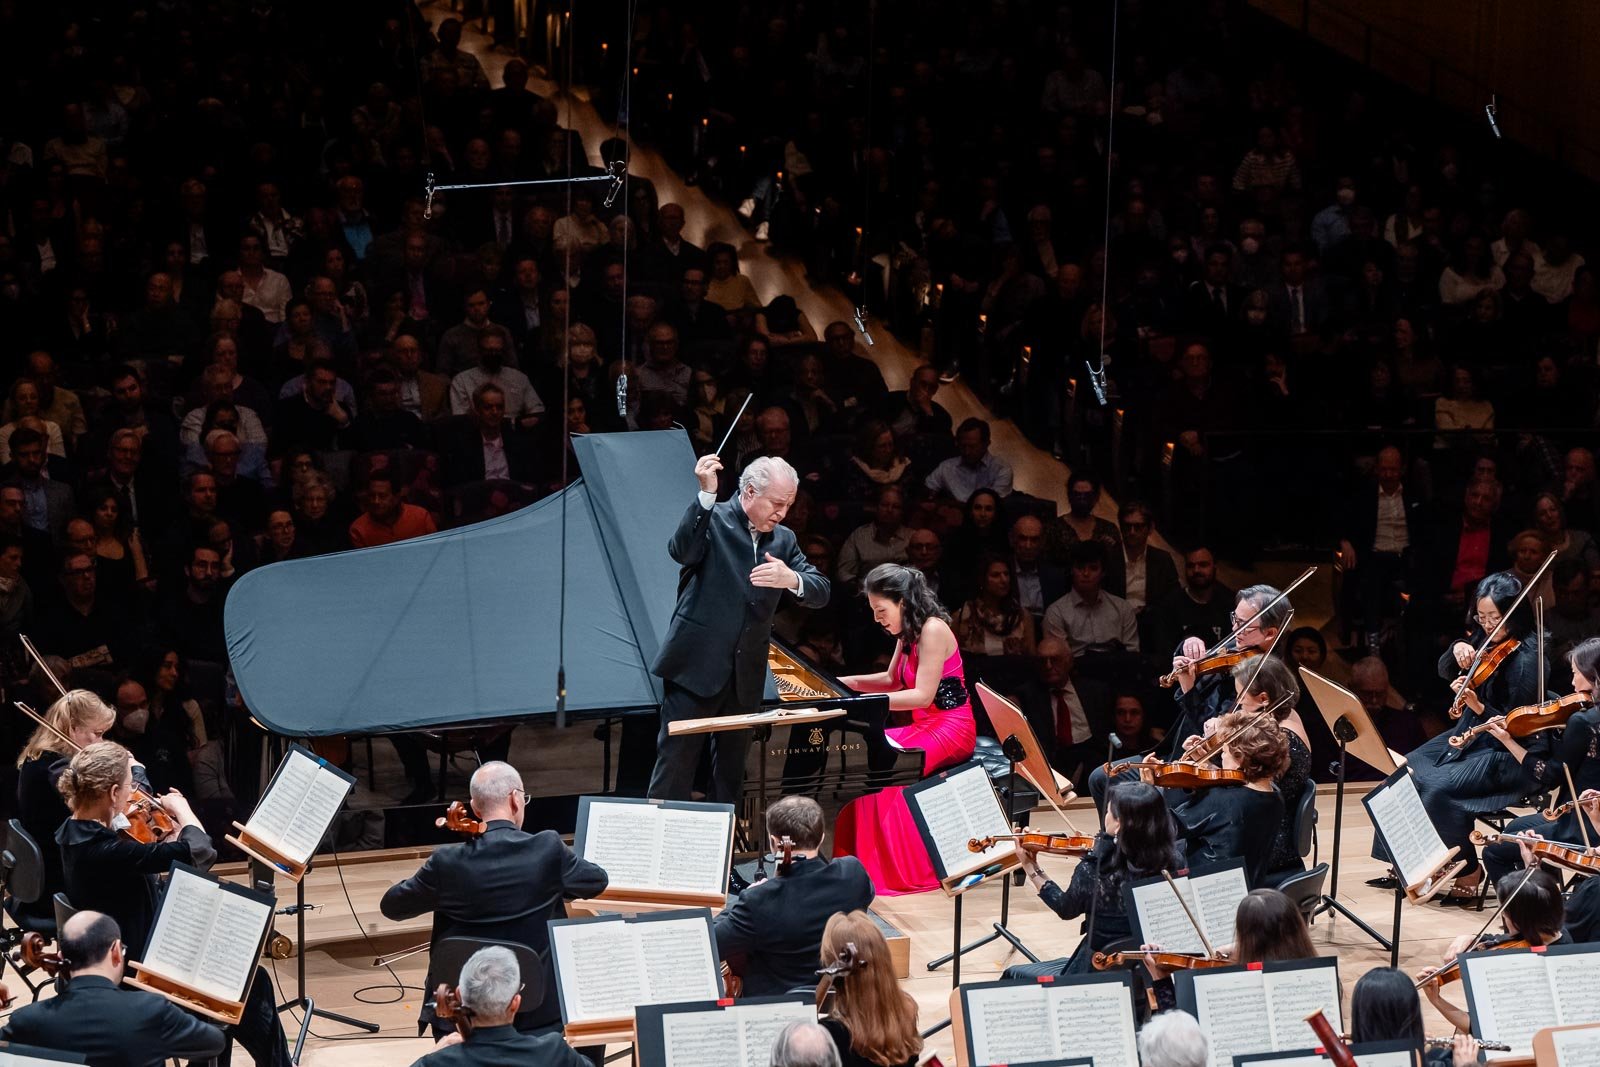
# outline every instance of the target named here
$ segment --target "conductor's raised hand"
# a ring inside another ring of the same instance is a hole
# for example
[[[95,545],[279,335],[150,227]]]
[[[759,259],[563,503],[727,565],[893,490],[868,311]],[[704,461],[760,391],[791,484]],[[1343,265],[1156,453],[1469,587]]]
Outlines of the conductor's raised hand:
[[[793,590],[796,584],[796,574],[788,565],[768,552],[765,556],[766,562],[758,565],[750,572],[750,582],[757,587]]]
[[[695,467],[695,472],[701,491],[715,494],[718,489],[718,475],[724,465],[716,454],[709,454],[698,458]]]

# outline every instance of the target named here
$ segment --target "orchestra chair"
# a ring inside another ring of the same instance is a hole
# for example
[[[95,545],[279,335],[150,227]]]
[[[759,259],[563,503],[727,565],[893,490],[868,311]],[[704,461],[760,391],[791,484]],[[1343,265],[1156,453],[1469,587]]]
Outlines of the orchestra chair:
[[[531,1012],[543,1002],[545,993],[544,988],[545,962],[541,953],[524,944],[497,939],[460,936],[451,936],[441,940],[433,949],[431,971],[436,979],[454,988],[458,985],[461,969],[472,955],[481,949],[494,946],[503,947],[511,951],[516,958],[523,986],[521,992],[524,1009]],[[429,990],[427,994],[430,998],[435,991]]]
[[[1316,831],[1318,816],[1316,805],[1317,795],[1315,783],[1308,779],[1296,803],[1295,834],[1297,850],[1303,861],[1309,856],[1313,857],[1311,869],[1287,869],[1269,873],[1264,880],[1264,887],[1277,889],[1296,903],[1309,924],[1315,904],[1320,901],[1322,886],[1329,872],[1329,865],[1317,862],[1313,854],[1318,844]]]
[[[1312,921],[1315,911],[1322,898],[1323,887],[1329,872],[1329,864],[1319,863],[1308,870],[1294,872],[1274,887],[1286,896],[1298,908],[1309,925]]]
[[[72,916],[76,914],[78,909],[72,906],[64,892],[56,892],[53,897],[53,903],[57,930],[63,929]]]
[[[43,892],[44,865],[41,850],[18,820],[12,818],[8,823],[5,848],[0,854],[0,889],[4,894],[4,915],[0,917],[0,950],[11,964],[35,1000],[46,982],[34,983],[30,977],[30,970],[20,959],[20,946],[23,933],[34,932],[54,940],[58,927],[53,918],[37,916],[26,911],[24,907],[38,901]],[[8,916],[15,925],[10,929],[4,928],[3,916]]]

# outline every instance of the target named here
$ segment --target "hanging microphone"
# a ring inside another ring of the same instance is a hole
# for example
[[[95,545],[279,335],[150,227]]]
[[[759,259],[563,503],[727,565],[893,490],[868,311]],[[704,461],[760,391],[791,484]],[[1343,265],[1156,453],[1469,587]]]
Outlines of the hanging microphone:
[[[609,164],[607,169],[611,178],[611,184],[602,205],[608,208],[612,206],[623,187],[624,179],[627,173],[627,163],[623,160],[614,160]]]
[[[853,316],[856,329],[862,336],[867,346],[874,346],[874,341],[868,329],[869,316],[866,307],[855,307]]]
[[[1085,365],[1088,371],[1089,380],[1098,402],[1102,406],[1106,406],[1108,402],[1106,382],[1105,358],[1102,354],[1099,369],[1086,360]]]
[[[627,415],[628,391],[628,376],[624,373],[619,375],[616,385],[617,414],[624,419]]]
[[[431,219],[436,186],[435,174],[431,170],[426,173],[425,182],[425,204],[424,219]]]
[[[1492,94],[1491,101],[1484,109],[1491,131],[1497,139],[1501,139],[1503,135],[1497,121],[1497,94]]]

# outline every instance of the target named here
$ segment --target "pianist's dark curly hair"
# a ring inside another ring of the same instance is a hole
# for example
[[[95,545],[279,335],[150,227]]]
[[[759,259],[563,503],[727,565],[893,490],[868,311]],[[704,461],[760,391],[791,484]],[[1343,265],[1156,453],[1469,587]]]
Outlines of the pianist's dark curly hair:
[[[928,586],[923,573],[918,569],[893,563],[884,563],[869,572],[863,584],[863,593],[890,600],[902,609],[902,623],[899,638],[903,648],[909,653],[919,638],[924,624],[931,618],[938,618],[949,624],[951,617]]]

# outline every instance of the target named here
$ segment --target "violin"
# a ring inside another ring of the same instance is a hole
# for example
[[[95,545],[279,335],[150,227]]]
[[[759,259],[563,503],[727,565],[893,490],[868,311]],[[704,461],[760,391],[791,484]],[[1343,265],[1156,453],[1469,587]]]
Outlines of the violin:
[[[1502,727],[1513,737],[1526,737],[1537,732],[1564,727],[1573,715],[1593,705],[1590,694],[1575,693],[1539,703],[1517,707],[1504,715],[1493,718],[1450,737],[1449,744],[1456,749],[1463,748],[1478,736],[1496,726]]]
[[[1166,788],[1201,788],[1209,786],[1246,783],[1247,779],[1242,769],[1220,767],[1207,763],[1179,760],[1167,762],[1151,762],[1128,765],[1143,775],[1148,772],[1154,785]]]
[[[1095,970],[1104,970],[1122,966],[1128,963],[1139,961],[1170,971],[1189,969],[1206,969],[1233,965],[1234,961],[1221,956],[1209,956],[1194,954],[1168,952],[1157,950],[1128,950],[1113,953],[1095,952],[1090,960]]]
[[[475,837],[484,833],[487,827],[485,823],[473,818],[466,805],[459,800],[450,803],[444,816],[435,819],[436,827]]]
[[[1255,648],[1245,648],[1211,652],[1191,661],[1188,667],[1193,669],[1198,677],[1229,670],[1240,663],[1246,662],[1264,654],[1262,649]],[[1158,684],[1164,688],[1169,688],[1176,684],[1182,671],[1175,670],[1159,677]]]
[[[1357,1062],[1354,1055],[1341,1036],[1334,1028],[1321,1008],[1306,1017],[1306,1021],[1321,1043],[1322,1049],[1335,1067],[1357,1067]]]
[[[436,1018],[442,1020],[450,1020],[463,1039],[469,1039],[472,1033],[474,1012],[471,1008],[463,1004],[458,989],[441,983],[436,989],[434,996],[434,1013]]]
[[[1491,844],[1503,841],[1512,841],[1527,844],[1535,856],[1567,869],[1586,875],[1600,873],[1600,852],[1573,844],[1548,840],[1521,834],[1506,834],[1474,830],[1470,836],[1475,845]]]
[[[1026,831],[1014,834],[992,835],[970,839],[968,843],[969,852],[982,853],[999,841],[1014,840],[1020,849],[1030,852],[1064,856],[1085,856],[1094,849],[1096,838],[1089,835],[1059,834]]]
[[[1487,682],[1495,672],[1520,646],[1521,642],[1516,639],[1507,637],[1482,652],[1466,681],[1457,692],[1448,710],[1449,719],[1454,720],[1461,718],[1465,704],[1467,690],[1478,688]]]
[[[1417,984],[1417,988],[1428,987],[1436,988],[1457,981],[1461,978],[1461,962],[1459,956],[1450,963],[1437,968],[1429,968],[1423,972]],[[1463,952],[1509,950],[1531,948],[1532,944],[1527,940],[1507,934],[1482,937]]]

